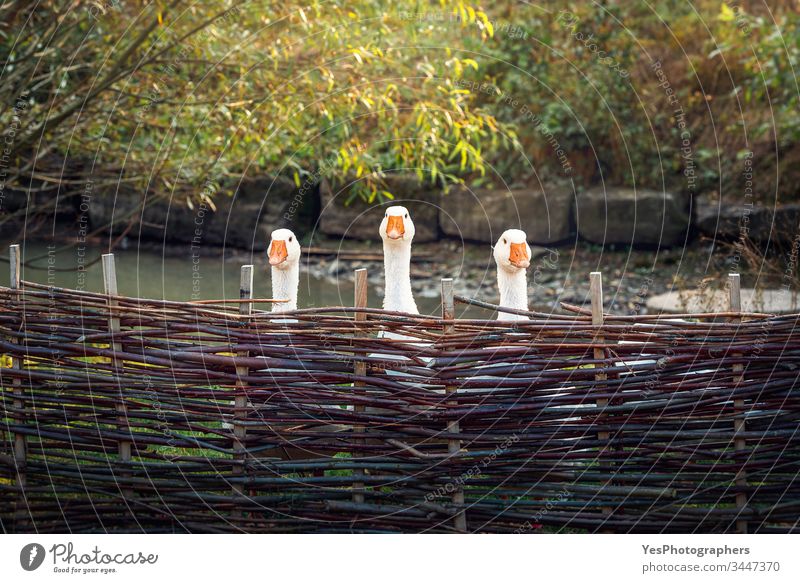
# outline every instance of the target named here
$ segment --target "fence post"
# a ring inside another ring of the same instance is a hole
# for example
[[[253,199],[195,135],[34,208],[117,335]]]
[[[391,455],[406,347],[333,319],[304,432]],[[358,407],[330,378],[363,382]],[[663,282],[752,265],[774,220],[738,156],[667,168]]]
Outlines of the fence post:
[[[117,357],[117,353],[122,351],[121,343],[115,340],[115,334],[119,333],[121,329],[119,316],[111,309],[117,306],[118,302],[115,298],[118,294],[114,254],[102,254],[102,263],[104,290],[107,297],[107,305],[109,309],[108,324],[111,335],[111,344],[112,354],[111,363],[114,373],[117,377],[118,399],[115,407],[117,415],[117,427],[120,432],[125,431],[128,426],[127,408],[122,386],[122,361]],[[127,466],[131,460],[131,442],[120,438],[117,447],[120,460]],[[125,498],[132,494],[132,490],[123,488],[122,493]],[[120,476],[127,477],[130,473],[122,471]]]
[[[249,375],[249,368],[244,366],[236,366],[236,379],[237,394],[234,401],[234,410],[233,429],[234,439],[233,443],[234,455],[234,460],[238,462],[244,462],[246,455],[244,451],[246,447],[246,426],[241,423],[247,418],[248,402],[248,396],[243,392],[248,383],[241,378]],[[240,278],[240,300],[251,300],[253,296],[253,265],[245,265],[241,267]],[[248,301],[239,303],[239,311],[240,315],[249,317],[252,311],[252,302]],[[235,463],[232,469],[233,476],[245,476],[244,463]],[[233,484],[233,494],[241,495],[244,491],[243,484]],[[237,356],[250,356],[248,351],[237,351]],[[242,318],[242,326],[249,324],[249,318]],[[241,516],[241,512],[237,511],[234,506],[234,515]]]
[[[744,437],[739,437],[746,431],[745,424],[745,402],[743,398],[734,398],[734,446],[737,453],[746,451],[746,442]],[[729,274],[728,278],[729,288],[729,306],[731,312],[741,312],[741,286],[739,274]],[[742,364],[734,364],[732,368],[733,374],[733,386],[735,391],[744,380],[743,372],[744,368]],[[747,477],[745,469],[740,467],[734,480],[737,487],[747,487]],[[739,491],[736,495],[736,507],[740,512],[747,506],[747,494]],[[748,521],[739,518],[736,523],[737,532],[745,534],[748,532]],[[731,322],[742,322],[740,317],[731,318]],[[733,357],[741,357],[742,353],[733,353]]]
[[[354,304],[354,308],[366,308],[368,296],[367,277],[367,271],[365,268],[355,269]],[[363,503],[365,499],[364,489],[365,485],[363,481],[354,481],[352,499],[354,503]],[[354,364],[354,375],[359,376],[366,376],[366,362],[355,361]],[[367,317],[366,313],[357,311],[354,316],[355,322],[361,322],[366,321]],[[353,409],[355,414],[364,413],[365,409],[364,405],[355,405]],[[354,425],[354,433],[361,434],[365,433],[365,427],[361,425]],[[356,469],[353,475],[357,478],[366,475],[362,469]],[[354,445],[364,445],[366,442],[363,437],[355,440]],[[365,386],[365,382],[356,380],[353,384],[355,388]],[[353,457],[361,457],[360,453],[354,450]]]
[[[17,498],[15,504],[15,531],[20,533],[20,528],[27,522],[26,518],[27,499],[26,495],[27,477],[27,436],[23,433],[14,433],[14,442],[13,446],[16,474],[16,485],[18,489]],[[20,245],[14,244],[9,247],[10,263],[10,288],[17,291],[15,298],[21,303],[21,258]],[[15,416],[18,423],[23,426],[26,420],[24,394],[21,377],[14,377],[12,381],[14,399],[13,407],[16,412]],[[24,367],[24,357],[11,357],[11,369],[20,370]],[[10,343],[19,344],[19,339],[13,337]],[[22,314],[24,330],[24,309]]]
[[[453,283],[453,278],[442,278],[441,283],[442,311],[442,320],[451,321],[455,319],[455,309]],[[463,484],[456,484],[452,497],[453,504],[463,508],[465,501]],[[467,523],[465,509],[454,516],[454,528],[460,532],[467,532]],[[457,455],[462,447],[459,439],[448,439],[448,453],[452,456]],[[448,433],[460,433],[460,422],[456,419],[448,422]],[[444,392],[448,397],[457,393],[457,385],[447,385]],[[445,336],[453,331],[453,324],[444,323],[443,328]],[[455,399],[448,402],[455,404]]]
[[[593,327],[600,327],[604,324],[602,272],[590,272],[590,295],[591,301],[592,323]],[[597,435],[598,440],[605,443],[598,452],[600,456],[607,451],[610,435],[608,431],[599,431]],[[595,347],[593,353],[594,359],[605,359],[607,354],[604,347]],[[607,407],[609,402],[607,398],[600,398],[596,399],[596,407],[601,411]],[[607,373],[595,373],[595,381],[607,381]],[[612,512],[611,507],[603,507],[601,510],[604,515],[610,516]],[[598,336],[596,335],[593,342],[601,344],[606,340],[602,335]],[[610,479],[605,484],[611,484]],[[598,415],[598,421],[602,418]]]

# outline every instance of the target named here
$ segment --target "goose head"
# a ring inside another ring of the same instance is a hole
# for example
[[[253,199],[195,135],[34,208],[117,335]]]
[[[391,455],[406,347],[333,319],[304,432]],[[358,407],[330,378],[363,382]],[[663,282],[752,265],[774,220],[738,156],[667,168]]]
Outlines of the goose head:
[[[414,224],[407,209],[402,206],[392,206],[386,209],[385,215],[379,227],[379,233],[383,241],[385,246],[400,245],[406,244],[410,245],[415,233],[415,229]]]
[[[530,265],[531,250],[527,242],[527,237],[524,231],[516,229],[509,229],[504,232],[498,240],[493,250],[494,258],[499,270],[501,269],[512,274],[525,271]]]
[[[290,229],[279,229],[272,232],[271,239],[268,249],[268,257],[269,265],[274,269],[287,270],[299,264],[301,253],[301,248],[296,236]]]

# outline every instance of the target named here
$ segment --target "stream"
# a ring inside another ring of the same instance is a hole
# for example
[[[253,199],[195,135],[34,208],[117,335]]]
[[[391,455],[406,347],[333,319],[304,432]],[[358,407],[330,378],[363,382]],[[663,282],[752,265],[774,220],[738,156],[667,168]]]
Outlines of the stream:
[[[167,254],[159,250],[140,247],[114,250],[119,294],[134,297],[182,301],[216,299],[239,299],[240,266],[251,262],[255,265],[254,278],[254,295],[258,298],[271,298],[271,280],[265,257],[252,257],[244,252],[236,254],[193,253],[190,248],[168,248]],[[22,279],[42,284],[94,292],[103,292],[102,266],[99,258],[107,249],[99,245],[88,245],[59,250],[60,244],[50,245],[42,241],[27,241],[22,245],[23,261],[31,264],[22,267]],[[302,308],[353,305],[353,284],[350,276],[322,275],[319,269],[310,269],[304,264],[301,269],[298,304]],[[440,314],[440,298],[418,295],[416,300],[422,314],[436,315]],[[370,280],[368,295],[368,307],[381,308],[382,289]],[[457,310],[457,317],[487,317],[489,312],[461,305]],[[9,277],[7,267],[0,278],[3,285],[8,285]],[[6,257],[9,243],[7,240],[3,246]],[[370,270],[378,269],[380,264],[374,264]]]

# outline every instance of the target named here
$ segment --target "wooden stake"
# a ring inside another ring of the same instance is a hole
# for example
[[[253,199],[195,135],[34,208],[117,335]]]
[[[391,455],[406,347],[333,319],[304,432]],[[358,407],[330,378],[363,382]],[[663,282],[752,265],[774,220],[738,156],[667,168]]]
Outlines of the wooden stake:
[[[368,299],[367,270],[363,268],[355,270],[354,303],[354,307],[359,308],[366,308]],[[363,481],[355,481],[353,484],[353,491],[352,500],[356,503],[363,503],[365,500],[364,489],[365,486]],[[362,362],[355,362],[354,367],[354,374],[358,376],[366,376],[366,363]],[[360,322],[366,321],[368,314],[361,312],[356,312],[354,317],[355,321]],[[363,413],[366,408],[362,405],[354,405],[354,411],[356,414]],[[354,433],[365,433],[365,427],[361,425],[354,425]],[[364,470],[358,469],[354,471],[354,476],[359,477],[365,476]],[[366,384],[362,381],[354,381],[354,387],[362,387]],[[366,439],[360,439],[355,442],[358,445],[365,445]],[[359,452],[354,452],[353,457],[360,457]]]
[[[124,377],[123,364],[122,360],[117,358],[116,354],[122,351],[121,343],[115,340],[115,335],[121,331],[119,316],[112,315],[117,312],[110,310],[108,320],[109,330],[111,334],[112,368],[117,376],[118,400],[115,407],[117,415],[117,427],[120,432],[129,432],[128,423],[127,407],[121,379]],[[117,307],[119,302],[115,299],[118,294],[118,290],[115,266],[115,259],[113,254],[102,254],[102,262],[104,289],[105,294],[109,296],[106,304],[110,307]],[[117,446],[118,454],[121,461],[127,466],[131,460],[131,444],[129,440],[119,439]],[[130,490],[125,488],[123,495],[127,498],[134,493]],[[129,472],[122,471],[122,476],[130,476]]]
[[[442,311],[442,319],[452,321],[455,317],[455,309],[453,283],[453,278],[442,278],[441,283]],[[455,483],[455,489],[452,495],[452,503],[463,508],[465,500],[463,485]],[[465,509],[454,516],[454,528],[461,532],[467,532],[467,523]],[[462,447],[459,439],[448,439],[448,453],[452,456],[457,455]],[[458,434],[460,430],[460,424],[457,419],[448,422],[448,432]],[[448,384],[445,388],[445,393],[448,397],[457,393],[457,386]],[[445,323],[443,327],[444,334],[452,333],[454,325]],[[455,404],[455,400],[448,399],[448,402]]]
[[[738,437],[745,432],[745,400],[741,398],[734,398],[734,422],[735,438],[734,445],[737,453],[746,451],[746,442],[744,437]],[[728,280],[729,286],[729,308],[731,312],[741,312],[741,283],[739,274],[729,274]],[[734,389],[739,388],[744,379],[743,372],[744,368],[742,364],[734,364],[732,369],[734,374],[733,379]],[[742,466],[737,472],[735,479],[735,486],[743,488],[747,486],[747,476],[743,466],[745,461],[742,461]],[[736,495],[736,506],[741,513],[747,505],[747,494],[739,491]],[[746,534],[748,530],[748,524],[746,520],[740,519],[736,521],[737,532]],[[741,322],[741,317],[731,318],[731,322]],[[733,357],[741,357],[742,353],[734,353]]]
[[[593,326],[600,327],[604,324],[603,303],[603,295],[602,272],[590,272],[590,290],[592,321]],[[599,452],[601,456],[608,451],[608,444],[610,437],[609,431],[599,431],[597,435],[599,441],[607,443]],[[594,347],[594,359],[605,359],[607,354],[604,347]],[[597,408],[602,412],[608,405],[608,398],[599,398],[595,400]],[[600,381],[607,381],[607,373],[595,373],[595,380]],[[595,343],[602,344],[605,342],[605,336],[599,335],[595,337]],[[611,507],[602,507],[602,514],[610,516],[612,512]],[[602,418],[599,414],[597,418],[599,422]]]
[[[25,532],[28,514],[27,507],[27,436],[23,433],[15,433],[13,446],[16,475],[17,497],[15,504],[15,532]],[[21,291],[21,256],[20,245],[14,244],[9,247],[10,263],[10,289]],[[24,425],[26,421],[24,390],[20,377],[15,377],[12,381],[14,399],[13,406],[16,412],[15,421],[20,425]],[[12,357],[11,362],[11,369],[20,370],[24,367],[24,358]],[[15,296],[21,308],[23,301],[22,295],[18,292]],[[25,312],[22,308],[22,329],[25,330]],[[11,337],[10,342],[14,344],[19,344],[19,340]]]
[[[246,447],[246,426],[241,423],[246,419],[249,406],[248,397],[244,391],[247,386],[247,382],[241,379],[249,374],[249,368],[244,366],[236,366],[237,379],[236,383],[237,393],[234,402],[233,429],[234,439],[233,443],[234,459],[238,462],[244,462],[246,458],[244,451]],[[253,265],[246,265],[241,267],[240,278],[240,300],[251,300],[253,292]],[[252,303],[248,301],[242,301],[239,307],[239,314],[245,316],[250,316],[252,312]],[[241,476],[245,475],[244,463],[235,463],[231,472],[235,476]],[[236,495],[241,495],[244,491],[243,485],[234,483],[233,490]],[[237,351],[237,356],[249,357],[249,351]],[[249,320],[243,320],[241,325],[245,326],[249,324]],[[241,512],[235,510],[234,515],[241,516]]]
[[[592,323],[594,327],[601,327],[604,321],[603,308],[602,272],[592,272],[590,275],[590,291],[591,301]],[[606,359],[605,349],[601,347],[594,347],[594,359]],[[598,408],[605,408],[608,404],[608,398],[597,399],[597,403]],[[598,439],[603,440],[609,440],[609,432],[602,431],[598,433]],[[597,373],[594,379],[604,381],[608,379],[606,373]],[[602,344],[605,340],[604,336],[600,335],[595,337],[595,343]]]

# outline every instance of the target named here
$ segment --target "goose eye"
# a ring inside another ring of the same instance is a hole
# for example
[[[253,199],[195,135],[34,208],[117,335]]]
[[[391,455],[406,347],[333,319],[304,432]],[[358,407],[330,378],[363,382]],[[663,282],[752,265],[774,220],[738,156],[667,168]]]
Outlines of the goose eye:
[[[408,217],[408,213],[406,213],[404,217],[405,218],[407,219]]]
[[[505,244],[507,244],[507,241],[504,237],[503,242]]]
[[[291,243],[293,241],[293,237],[289,237],[288,241]]]

